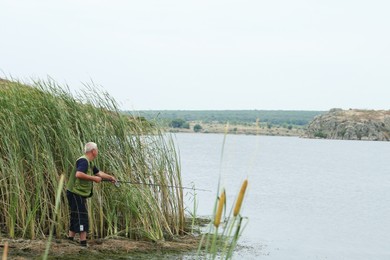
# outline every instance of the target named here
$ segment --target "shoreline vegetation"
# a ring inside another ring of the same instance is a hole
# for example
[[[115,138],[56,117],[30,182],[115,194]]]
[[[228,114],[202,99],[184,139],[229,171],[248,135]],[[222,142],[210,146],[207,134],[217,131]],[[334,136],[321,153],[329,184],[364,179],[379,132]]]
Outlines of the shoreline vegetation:
[[[214,134],[224,134],[226,133],[236,135],[255,135],[278,136],[301,136],[305,133],[304,127],[298,127],[296,126],[291,128],[282,126],[270,126],[270,127],[265,124],[261,124],[260,126],[256,126],[256,124],[235,124],[233,125],[229,124],[226,130],[226,124],[220,123],[214,123],[192,122],[188,122],[190,129],[182,128],[178,128],[166,127],[165,130],[171,133],[191,133]],[[201,125],[201,130],[197,131],[194,131],[194,127],[197,125]]]
[[[184,207],[184,201],[179,158],[173,140],[158,123],[119,110],[116,102],[107,93],[101,92],[93,86],[87,86],[82,92],[73,94],[53,81],[38,81],[28,85],[19,82],[0,79],[0,208],[0,246],[3,252],[3,260],[8,257],[18,259],[83,259],[130,258],[145,259],[171,257],[175,254],[198,255],[215,259],[218,253],[226,254],[226,259],[230,259],[242,232],[240,225],[244,217],[235,214],[228,230],[213,233],[211,252],[207,252],[209,237],[203,242],[202,228],[207,223],[214,223],[209,219],[197,218],[196,213]],[[119,179],[143,185],[122,185],[118,187],[109,183],[94,184],[93,195],[88,201],[88,208],[90,229],[88,233],[88,248],[82,248],[79,244],[67,239],[69,220],[69,211],[66,199],[64,183],[74,169],[74,159],[79,157],[84,144],[89,141],[98,143],[101,156],[96,160],[99,167]],[[238,224],[234,236],[223,236],[232,232],[237,220]],[[237,205],[241,207],[243,191],[240,198]]]
[[[225,133],[232,134],[255,135],[286,136],[301,136],[305,133],[305,128],[315,117],[326,112],[323,111],[305,111],[261,110],[190,110],[186,111],[182,110],[156,110],[152,111],[134,111],[141,117],[152,122],[156,122],[169,132],[178,133]],[[225,128],[228,122],[228,129]]]
[[[126,114],[119,110],[115,101],[106,93],[97,91],[95,86],[88,86],[80,93],[72,94],[53,81],[37,81],[29,85],[18,82],[0,79],[0,208],[0,248],[3,252],[3,259],[90,259],[125,258],[148,259],[161,259],[184,255],[216,258],[219,253],[230,259],[242,233],[241,222],[247,218],[235,213],[233,220],[218,220],[229,226],[220,234],[217,230],[211,237],[201,230],[212,223],[211,219],[198,218],[194,212],[184,207],[180,164],[173,139],[157,123],[135,115]],[[74,160],[80,155],[83,146],[88,140],[98,143],[101,156],[96,160],[99,167],[119,179],[143,185],[122,185],[118,187],[109,183],[94,184],[93,195],[88,201],[89,223],[88,248],[80,247],[79,243],[67,239],[69,220],[69,211],[66,199],[64,181],[74,169]],[[241,191],[236,206],[239,212],[245,192]]]
[[[48,241],[48,248],[56,247],[56,242],[66,238],[69,222],[69,215],[65,192],[60,180],[61,176],[68,176],[73,170],[75,158],[80,156],[84,144],[90,140],[98,143],[101,153],[97,163],[105,171],[114,175],[117,179],[143,183],[165,185],[159,187],[144,185],[123,185],[119,188],[109,183],[94,184],[93,196],[88,203],[90,226],[89,239],[96,241],[103,238],[105,244],[115,244],[117,240],[104,240],[104,238],[122,238],[129,243],[167,243],[190,239],[191,226],[186,223],[179,159],[173,142],[160,127],[134,115],[125,115],[119,110],[115,101],[106,93],[97,91],[95,86],[89,86],[75,96],[52,81],[37,81],[28,86],[20,82],[0,80],[0,209],[0,238],[4,242],[3,247],[9,242],[8,254],[12,256],[17,247],[14,241],[31,241],[18,248],[30,257],[40,257],[46,246],[42,246],[42,251],[34,251],[35,247]],[[63,256],[74,251],[65,251],[72,247],[57,246]],[[128,249],[115,247],[118,252],[127,253]],[[55,196],[58,189],[61,196]],[[49,257],[54,254],[50,250]]]

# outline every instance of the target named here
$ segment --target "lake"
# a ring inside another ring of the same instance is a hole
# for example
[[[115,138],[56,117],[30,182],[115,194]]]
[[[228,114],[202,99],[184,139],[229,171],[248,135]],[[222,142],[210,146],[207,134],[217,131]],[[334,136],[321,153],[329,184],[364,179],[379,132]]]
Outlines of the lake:
[[[240,188],[242,182],[247,176],[249,184],[241,215],[249,217],[249,222],[242,236],[235,259],[364,259],[390,259],[390,144],[385,142],[321,140],[304,139],[293,137],[280,137],[227,135],[222,164],[220,160],[224,135],[219,134],[176,134],[174,137],[180,152],[183,179],[183,185],[189,185],[192,181],[198,188],[215,190],[212,192],[197,192],[199,202],[197,214],[201,216],[212,215],[220,169],[222,173],[222,184],[227,190],[227,205],[231,205]],[[186,205],[192,209],[192,203],[187,201]]]

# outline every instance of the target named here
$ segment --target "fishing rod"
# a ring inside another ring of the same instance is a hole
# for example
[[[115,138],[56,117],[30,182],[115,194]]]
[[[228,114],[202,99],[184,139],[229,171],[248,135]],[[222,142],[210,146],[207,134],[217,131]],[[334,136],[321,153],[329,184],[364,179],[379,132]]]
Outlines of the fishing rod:
[[[211,190],[203,189],[199,189],[188,187],[182,187],[170,185],[163,185],[159,184],[143,183],[138,182],[124,181],[118,180],[113,184],[117,187],[120,187],[121,183],[136,185],[142,185],[158,187],[176,188],[191,190],[202,191],[208,192],[212,192]],[[103,182],[113,182],[110,180],[106,179],[102,179]]]

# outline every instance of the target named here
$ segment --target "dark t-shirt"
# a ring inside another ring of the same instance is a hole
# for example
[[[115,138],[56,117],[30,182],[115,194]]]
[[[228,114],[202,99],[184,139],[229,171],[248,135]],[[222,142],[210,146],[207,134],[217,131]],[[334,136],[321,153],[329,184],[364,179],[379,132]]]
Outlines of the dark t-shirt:
[[[83,172],[83,173],[87,174],[88,166],[88,160],[83,158],[82,158],[78,160],[76,164],[77,171]],[[93,174],[97,175],[96,174],[100,171],[99,170],[95,165],[93,169]]]

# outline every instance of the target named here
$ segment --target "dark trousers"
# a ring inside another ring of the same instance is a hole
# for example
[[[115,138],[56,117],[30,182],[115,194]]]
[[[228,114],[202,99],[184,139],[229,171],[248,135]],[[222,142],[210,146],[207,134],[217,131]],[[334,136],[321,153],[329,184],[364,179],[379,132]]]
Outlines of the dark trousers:
[[[85,231],[88,232],[89,230],[88,214],[87,207],[87,203],[86,198],[71,192],[67,189],[67,197],[69,205],[70,215],[70,225],[69,230],[78,233]]]

